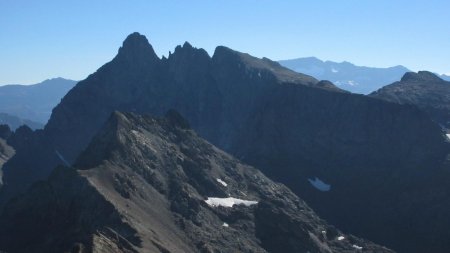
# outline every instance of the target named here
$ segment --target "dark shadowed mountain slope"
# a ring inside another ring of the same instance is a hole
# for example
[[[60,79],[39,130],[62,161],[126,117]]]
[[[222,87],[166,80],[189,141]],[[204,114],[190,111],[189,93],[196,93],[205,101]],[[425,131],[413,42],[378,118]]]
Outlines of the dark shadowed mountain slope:
[[[322,89],[339,90],[328,82],[319,82],[311,77],[293,72],[267,59],[262,60],[224,47],[218,47],[212,59],[203,49],[196,49],[187,43],[176,48],[174,53],[167,58],[159,59],[144,36],[136,33],[131,35],[125,40],[116,57],[110,62],[101,67],[98,71],[79,83],[65,96],[60,104],[55,108],[51,118],[43,132],[37,132],[27,152],[20,152],[11,162],[9,167],[16,169],[5,175],[10,178],[10,187],[14,188],[27,186],[29,183],[17,183],[13,181],[33,181],[39,178],[45,178],[55,166],[63,160],[72,162],[84,148],[112,111],[116,109],[135,112],[150,112],[157,115],[161,115],[170,108],[177,108],[184,115],[189,115],[189,121],[203,136],[224,148],[230,147],[244,120],[259,103],[259,98],[275,86],[281,85],[282,80],[288,80],[293,83],[306,86],[316,86]],[[12,195],[7,192],[16,190],[3,190],[2,195]]]
[[[1,113],[0,111],[0,124],[5,124],[9,126],[10,128],[14,130],[18,128],[23,125],[27,125],[28,126],[32,129],[41,129],[45,126],[43,124],[29,120],[20,118],[6,113]]]
[[[59,78],[53,78],[34,85],[8,85],[0,86],[0,113],[5,113],[36,122],[38,122],[44,126],[50,117],[53,108],[59,103],[61,99],[76,83],[76,81]]]
[[[450,82],[445,81],[434,74],[426,71],[420,71],[417,73],[409,72],[404,75],[401,80],[386,86],[369,95],[372,97],[378,98],[396,103],[405,104],[411,104],[417,106],[428,113],[437,123],[450,130]]]
[[[6,140],[10,137],[12,133],[8,125],[0,125],[0,188],[3,184],[3,179],[2,181],[3,173],[3,165],[13,156],[15,152],[13,148],[9,145],[8,144]]]
[[[56,169],[47,181],[37,183],[27,194],[9,203],[0,219],[0,248],[9,252],[190,252],[346,252],[393,252],[387,249],[349,235],[345,235],[319,218],[308,206],[285,187],[270,180],[257,170],[241,163],[200,138],[190,129],[188,123],[177,113],[171,110],[165,118],[159,119],[115,112],[75,163],[75,169],[63,167]]]
[[[72,163],[114,110],[161,115],[172,107],[180,112],[200,135],[215,145],[244,161],[259,168],[270,177],[285,184],[305,200],[323,217],[342,228],[404,252],[423,252],[427,249],[436,252],[444,252],[450,249],[446,227],[450,226],[448,203],[448,184],[434,184],[448,179],[446,157],[449,151],[449,144],[439,126],[430,120],[429,116],[414,106],[396,104],[364,96],[342,92],[327,81],[317,81],[310,77],[290,71],[266,59],[259,59],[219,46],[211,58],[204,50],[194,48],[187,43],[179,47],[167,58],[159,59],[145,37],[135,33],[126,39],[117,56],[71,90],[54,110],[51,118],[44,131],[37,131],[27,146],[5,164],[4,185],[0,193],[0,203],[24,190],[33,182],[46,177],[57,164]],[[426,222],[416,217],[428,217]]]
[[[340,88],[354,93],[367,94],[376,90],[401,78],[409,70],[401,65],[387,68],[380,68],[357,66],[349,62],[343,62],[323,61],[313,57],[308,57],[306,58],[300,58],[289,60],[283,60],[279,61],[280,64],[297,72],[308,74],[320,80],[329,80],[335,84]]]

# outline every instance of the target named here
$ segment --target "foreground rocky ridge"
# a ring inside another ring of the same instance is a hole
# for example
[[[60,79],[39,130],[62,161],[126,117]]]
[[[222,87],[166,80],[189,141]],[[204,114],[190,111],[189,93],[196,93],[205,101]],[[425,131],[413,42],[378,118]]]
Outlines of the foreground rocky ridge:
[[[74,168],[60,167],[54,171],[48,180],[35,184],[25,195],[10,202],[0,218],[0,250],[11,252],[199,252],[393,252],[385,248],[349,235],[345,235],[319,218],[307,205],[284,186],[274,183],[257,170],[238,161],[200,138],[189,128],[187,122],[177,113],[171,110],[165,118],[159,119],[115,112],[77,161]],[[210,205],[205,200],[209,197],[241,199],[255,201],[250,204],[227,207]]]
[[[401,80],[386,86],[370,94],[370,96],[396,103],[405,104],[411,104],[417,106],[429,114],[432,119],[446,129],[450,129],[450,82],[444,80],[432,73],[427,71],[419,71],[418,73],[410,72],[406,73]]]
[[[326,81],[322,81],[290,71],[267,59],[260,59],[219,46],[211,58],[204,50],[194,48],[187,43],[179,47],[167,58],[159,59],[145,37],[136,33],[125,40],[116,57],[70,91],[54,110],[51,118],[44,130],[35,132],[27,145],[5,164],[5,185],[0,191],[0,205],[39,179],[45,179],[57,164],[72,164],[114,110],[161,115],[171,108],[178,110],[198,133],[213,144],[261,170],[269,177],[283,183],[309,203],[318,214],[343,229],[403,252],[446,252],[450,247],[446,226],[450,226],[448,191],[447,182],[449,178],[446,157],[449,151],[449,144],[439,126],[430,120],[429,116],[414,106],[395,104],[359,95],[345,93]],[[326,186],[324,192],[307,181],[317,178]],[[417,217],[427,217],[426,222]]]

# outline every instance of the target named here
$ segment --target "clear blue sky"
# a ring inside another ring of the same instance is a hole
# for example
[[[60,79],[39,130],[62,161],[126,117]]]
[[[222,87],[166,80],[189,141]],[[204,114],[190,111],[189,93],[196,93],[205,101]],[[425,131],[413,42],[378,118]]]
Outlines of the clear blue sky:
[[[346,60],[359,65],[384,67],[402,64],[415,71],[424,69],[442,73],[450,73],[450,0],[409,1],[403,0],[317,0],[313,1],[225,0],[154,1],[146,0],[83,0],[75,1],[53,0],[0,0],[0,84],[15,83],[27,84],[58,76],[79,80],[83,79],[115,55],[124,38],[131,32],[137,31],[147,36],[158,55],[166,55],[177,45],[189,40],[193,46],[205,48],[211,55],[217,45],[224,45],[260,57],[265,56],[275,60],[314,56],[325,60],[342,61]]]

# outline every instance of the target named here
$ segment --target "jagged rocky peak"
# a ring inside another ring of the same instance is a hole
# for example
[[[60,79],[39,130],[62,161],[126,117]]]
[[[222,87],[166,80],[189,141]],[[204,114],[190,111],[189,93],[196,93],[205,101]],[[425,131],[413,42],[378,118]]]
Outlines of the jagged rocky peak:
[[[196,69],[197,72],[204,72],[207,68],[211,61],[211,58],[205,50],[201,48],[197,48],[193,47],[190,43],[186,42],[181,46],[179,45],[175,48],[174,53],[170,53],[168,59],[170,65],[169,69],[173,72],[179,72],[181,69],[183,73],[191,69]]]
[[[130,61],[149,61],[154,62],[159,60],[159,59],[155,52],[153,48],[145,36],[137,32],[134,32],[127,37],[124,41],[122,47],[120,47],[118,54],[116,58],[124,59]]]
[[[31,144],[29,143],[33,140],[34,136],[34,132],[31,128],[26,125],[22,125],[13,132],[7,140],[9,145],[13,146],[16,150],[20,149],[25,148]]]
[[[420,71],[416,73],[414,72],[409,72],[405,73],[403,77],[401,79],[402,82],[408,82],[412,81],[421,82],[441,82],[445,81],[433,73],[428,71]]]
[[[156,119],[142,116],[132,113],[114,111],[101,129],[93,139],[87,149],[81,153],[74,166],[80,168],[89,168],[97,165],[107,159],[114,159],[114,156],[118,155],[117,151],[120,150],[128,149],[130,144],[134,140],[129,137],[134,135],[143,127],[153,127],[153,131],[157,131],[157,126],[165,126],[172,130],[176,128],[188,130],[190,126],[187,120],[182,117],[177,111],[171,109],[166,113],[164,117]]]
[[[174,53],[169,55],[169,59],[175,56],[180,55],[189,55],[200,54],[204,56],[208,56],[209,59],[209,57],[208,53],[203,49],[201,48],[197,48],[193,47],[190,43],[186,41],[183,45],[179,45],[175,47]]]
[[[89,162],[92,156],[81,156],[75,170],[61,167],[55,170],[47,181],[38,183],[24,195],[9,203],[0,219],[0,250],[11,252],[25,252],[31,248],[36,252],[206,252],[324,252],[352,252],[358,249],[367,252],[393,252],[368,241],[343,233],[319,218],[305,203],[282,185],[274,183],[257,170],[240,162],[199,137],[176,111],[170,111],[161,119],[129,113],[114,112],[105,125],[88,147],[89,153],[103,151],[97,147],[108,146],[111,155],[103,157],[100,163]],[[117,141],[119,145],[107,146]]]

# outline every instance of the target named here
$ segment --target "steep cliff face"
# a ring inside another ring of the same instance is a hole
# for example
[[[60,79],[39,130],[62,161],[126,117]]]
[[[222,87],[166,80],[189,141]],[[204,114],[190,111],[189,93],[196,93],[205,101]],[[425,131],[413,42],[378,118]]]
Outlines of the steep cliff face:
[[[287,82],[315,87],[318,81],[311,77],[293,72],[267,59],[258,59],[246,54],[237,52],[225,47],[218,47],[212,58],[202,49],[196,49],[186,42],[182,47],[178,46],[168,59],[159,60],[145,37],[138,34],[132,34],[125,41],[118,54],[114,59],[78,85],[67,95],[55,110],[45,130],[48,135],[54,137],[55,145],[61,146],[61,150],[69,160],[73,161],[112,110],[117,109],[138,112],[151,112],[159,115],[171,108],[176,108],[182,115],[186,115],[194,128],[208,139],[218,142],[223,146],[227,146],[243,119],[249,115],[261,96],[282,82]],[[331,84],[323,86],[324,89],[339,90]],[[74,143],[70,149],[64,143]]]
[[[233,147],[236,156],[257,167],[262,168],[265,174],[276,181],[282,182],[300,196],[318,212],[322,217],[351,232],[391,246],[400,252],[422,252],[432,249],[433,252],[445,252],[449,247],[444,238],[449,235],[440,224],[450,216],[445,214],[449,207],[448,187],[445,181],[449,180],[446,143],[446,138],[441,132],[438,126],[432,123],[428,116],[413,106],[400,107],[394,104],[383,103],[362,97],[345,99],[346,94],[342,94],[340,100],[337,95],[315,90],[308,93],[294,89],[280,94],[273,93],[270,100],[254,117],[246,130],[242,132],[239,144]],[[438,231],[424,235],[423,231]],[[420,217],[428,217],[427,223]],[[429,151],[423,148],[428,145]],[[418,136],[419,132],[426,136]]]
[[[85,147],[112,111],[119,110],[141,113],[149,112],[156,115],[161,115],[170,108],[175,108],[188,118],[193,127],[204,137],[225,149],[230,146],[243,121],[252,111],[260,94],[265,93],[268,87],[280,84],[281,80],[288,80],[303,85],[314,86],[318,81],[308,76],[290,71],[267,59],[262,60],[220,46],[212,59],[204,50],[194,48],[187,43],[176,48],[175,52],[167,59],[158,59],[152,47],[144,36],[134,33],[125,40],[116,57],[85,80],[81,81],[68,93],[54,110],[52,116],[44,130],[36,133],[28,152],[21,152],[5,168],[5,177],[9,179],[13,188],[20,185],[22,189],[5,190],[2,195],[11,196],[15,192],[23,190],[29,183],[23,184],[22,175],[29,175],[30,181],[45,178],[57,164],[64,164],[63,160],[71,163]],[[331,85],[319,85],[324,89],[338,90]]]
[[[308,206],[285,187],[270,180],[257,170],[240,162],[198,137],[189,127],[188,123],[172,110],[165,118],[159,119],[115,112],[75,163],[75,168],[61,167],[55,170],[47,181],[38,183],[25,195],[9,203],[0,219],[0,249],[11,252],[211,252],[354,252],[358,247],[360,252],[393,252],[387,249],[356,237],[342,233],[319,218]]]
[[[417,73],[409,72],[404,75],[400,81],[392,83],[370,94],[369,96],[396,103],[415,105],[428,113],[432,119],[446,129],[450,129],[450,82],[444,80],[430,72],[424,71],[420,71]]]
[[[168,58],[158,59],[146,38],[138,34],[132,34],[125,41],[117,56],[71,90],[57,107],[44,131],[37,131],[28,149],[20,152],[5,165],[5,179],[11,185],[0,192],[0,202],[21,191],[32,182],[46,177],[57,164],[71,164],[114,110],[119,110],[160,115],[172,108],[180,112],[200,135],[215,145],[242,160],[256,166],[271,177],[285,184],[309,203],[320,215],[346,230],[370,237],[379,242],[388,243],[397,249],[420,252],[424,248],[439,250],[450,248],[446,243],[444,230],[435,230],[433,225],[443,220],[437,218],[446,209],[438,204],[447,201],[446,194],[438,194],[434,199],[429,191],[447,192],[445,184],[428,187],[435,180],[448,179],[446,159],[449,144],[440,128],[415,106],[395,104],[359,95],[343,92],[328,82],[290,71],[267,59],[260,59],[219,46],[211,58],[204,50],[194,48],[187,43],[178,47]],[[422,202],[434,203],[438,206],[430,211],[423,207],[411,212],[411,205]],[[432,222],[424,224],[414,218],[416,214],[432,217]],[[421,236],[422,231],[436,231],[422,241],[409,239]],[[433,237],[443,239],[436,245]]]

